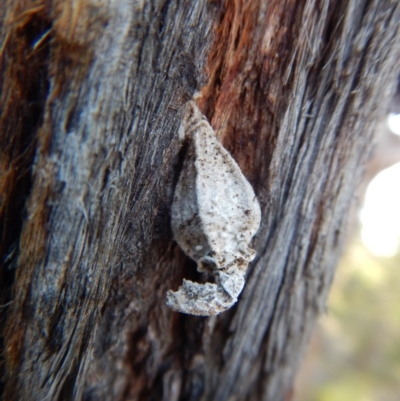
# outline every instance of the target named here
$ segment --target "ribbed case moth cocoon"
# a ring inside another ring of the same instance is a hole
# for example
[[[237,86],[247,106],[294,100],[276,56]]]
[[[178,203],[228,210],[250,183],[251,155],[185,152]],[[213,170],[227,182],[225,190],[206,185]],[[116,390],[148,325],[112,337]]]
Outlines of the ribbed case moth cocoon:
[[[215,315],[230,308],[236,301],[245,284],[244,277],[248,264],[255,256],[255,251],[247,246],[259,228],[261,217],[260,208],[252,187],[242,173],[239,167],[228,152],[216,138],[214,131],[194,101],[188,101],[181,128],[189,143],[184,165],[175,190],[171,213],[171,224],[175,239],[184,252],[198,263],[198,271],[212,273],[215,277],[215,283],[198,284],[188,280],[183,280],[183,284],[176,292],[168,291],[166,304],[178,312],[204,316]]]

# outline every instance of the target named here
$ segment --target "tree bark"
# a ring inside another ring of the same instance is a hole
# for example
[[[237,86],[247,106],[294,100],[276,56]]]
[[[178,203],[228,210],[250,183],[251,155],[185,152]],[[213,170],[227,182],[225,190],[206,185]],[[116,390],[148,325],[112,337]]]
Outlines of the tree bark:
[[[1,30],[1,250],[2,400],[208,400],[290,400],[293,378],[319,312],[323,311],[334,269],[343,245],[347,214],[373,142],[374,123],[382,113],[395,82],[400,49],[398,1],[391,0],[179,1],[82,0],[54,1],[9,0]],[[257,253],[238,303],[230,310],[216,317],[203,318],[175,313],[164,305],[167,289],[178,289],[183,277],[194,280],[204,279],[172,239],[169,210],[182,163],[178,133],[184,104],[200,89],[204,97],[198,102],[219,137],[254,187],[262,208],[262,225],[252,244]]]

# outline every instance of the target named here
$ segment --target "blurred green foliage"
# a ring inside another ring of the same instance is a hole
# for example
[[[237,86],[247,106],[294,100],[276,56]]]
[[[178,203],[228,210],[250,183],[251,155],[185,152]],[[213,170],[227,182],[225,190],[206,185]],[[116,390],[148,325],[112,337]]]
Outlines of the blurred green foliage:
[[[328,301],[328,314],[322,318],[311,342],[309,351],[298,378],[295,400],[300,401],[400,401],[400,253],[392,258],[379,258],[372,255],[363,245],[360,239],[356,238],[351,241],[340,262]]]

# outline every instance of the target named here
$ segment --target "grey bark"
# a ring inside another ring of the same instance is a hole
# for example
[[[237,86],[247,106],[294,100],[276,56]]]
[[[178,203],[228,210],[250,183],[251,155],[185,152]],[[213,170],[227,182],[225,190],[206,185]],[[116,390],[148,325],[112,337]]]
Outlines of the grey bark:
[[[344,241],[347,214],[372,145],[374,122],[381,115],[396,77],[400,48],[398,1],[391,0],[227,1],[69,1],[35,2],[10,0],[2,23],[1,82],[1,252],[2,400],[208,400],[285,400],[291,398],[293,378],[317,316],[323,311],[334,269]],[[247,272],[247,283],[236,307],[217,317],[205,318],[178,314],[165,307],[166,290],[177,289],[183,278],[204,280],[173,240],[169,220],[169,209],[182,162],[178,133],[183,104],[201,89],[203,94],[201,104],[216,132],[252,183],[262,208],[262,226],[252,245],[259,253]]]

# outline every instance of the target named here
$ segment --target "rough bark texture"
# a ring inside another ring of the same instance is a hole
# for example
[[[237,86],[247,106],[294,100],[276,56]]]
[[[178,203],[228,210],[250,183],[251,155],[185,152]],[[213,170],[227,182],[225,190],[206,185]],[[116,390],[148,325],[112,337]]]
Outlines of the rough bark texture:
[[[346,217],[372,143],[373,123],[381,113],[396,73],[400,46],[398,1],[392,0],[183,1],[79,0],[9,0],[6,14],[2,9],[1,54],[1,252],[2,400],[201,400],[206,401],[260,400],[277,401],[290,399],[293,377],[317,316],[323,310],[334,268],[342,246]],[[247,283],[236,307],[215,318],[192,317],[173,312],[165,306],[166,290],[177,289],[183,278],[204,279],[172,239],[168,213],[182,160],[177,136],[183,105],[200,88],[204,94],[199,104],[253,186],[262,206],[263,224],[252,245],[259,252],[247,275]]]

